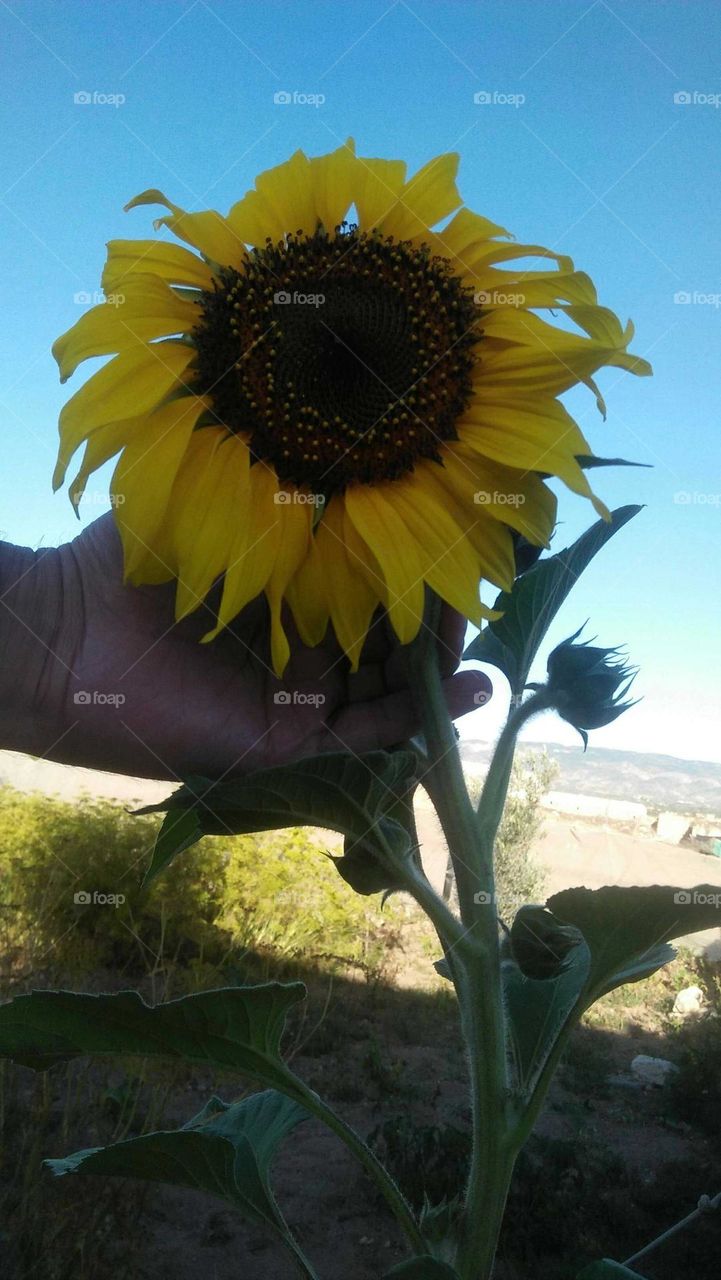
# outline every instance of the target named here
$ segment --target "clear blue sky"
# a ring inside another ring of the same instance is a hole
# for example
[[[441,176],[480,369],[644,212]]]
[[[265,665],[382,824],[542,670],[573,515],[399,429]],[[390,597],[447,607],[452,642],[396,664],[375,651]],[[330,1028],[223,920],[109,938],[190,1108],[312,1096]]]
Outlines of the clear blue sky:
[[[67,497],[50,493],[58,410],[70,392],[58,384],[50,343],[82,313],[74,295],[98,289],[107,238],[151,235],[152,210],[121,211],[129,197],[153,185],[187,208],[228,207],[251,185],[257,171],[284,159],[298,146],[319,154],[352,134],[364,154],[404,157],[413,168],[440,151],[457,148],[462,156],[460,184],[466,203],[528,240],[569,253],[596,281],[602,301],[636,324],[635,350],[653,361],[655,378],[641,381],[611,369],[599,377],[610,408],[604,425],[588,392],[568,399],[597,453],[653,463],[653,471],[597,472],[598,488],[609,505],[641,500],[647,508],[607,550],[575,591],[550,639],[558,641],[590,617],[589,633],[610,644],[625,642],[640,670],[641,705],[592,738],[593,743],[721,760],[721,573],[721,448],[719,444],[719,337],[721,333],[721,247],[719,207],[721,9],[715,2],[430,3],[426,0],[332,3],[134,0],[96,5],[42,0],[0,0],[2,178],[0,184],[4,335],[0,350],[0,532],[8,539],[35,545],[59,542],[78,531]],[[592,521],[589,506],[564,494],[557,545],[562,546]],[[465,718],[463,731],[481,737],[493,732],[502,707]],[[276,105],[275,92],[325,96],[323,105]],[[103,511],[103,477],[91,483],[85,521]],[[538,723],[537,736],[572,740],[557,723]],[[484,106],[473,102],[481,90],[497,98]],[[520,106],[501,101],[502,95],[524,95]],[[75,103],[78,92],[96,101]]]

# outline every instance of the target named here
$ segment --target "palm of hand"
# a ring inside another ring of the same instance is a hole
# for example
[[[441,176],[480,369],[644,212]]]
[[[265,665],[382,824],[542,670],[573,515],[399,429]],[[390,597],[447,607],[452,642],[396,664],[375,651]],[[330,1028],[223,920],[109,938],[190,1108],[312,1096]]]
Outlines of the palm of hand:
[[[407,657],[379,616],[368,637],[358,674],[352,675],[330,628],[322,644],[310,650],[291,634],[291,659],[282,681],[274,676],[269,659],[269,630],[265,602],[259,599],[243,611],[230,630],[208,646],[198,640],[211,626],[209,611],[204,606],[179,625],[173,619],[173,586],[133,588],[122,585],[122,547],[111,515],[96,521],[61,551],[65,558],[62,640],[56,645],[56,677],[63,685],[63,759],[136,775],[175,779],[193,773],[214,777],[261,768],[317,752],[349,750],[356,753],[396,744],[416,731],[419,724],[406,682]],[[460,715],[478,705],[478,695],[491,690],[487,678],[476,671],[449,677],[445,683],[452,715]],[[463,619],[446,610],[439,640],[442,667],[447,674],[456,668],[464,631]]]

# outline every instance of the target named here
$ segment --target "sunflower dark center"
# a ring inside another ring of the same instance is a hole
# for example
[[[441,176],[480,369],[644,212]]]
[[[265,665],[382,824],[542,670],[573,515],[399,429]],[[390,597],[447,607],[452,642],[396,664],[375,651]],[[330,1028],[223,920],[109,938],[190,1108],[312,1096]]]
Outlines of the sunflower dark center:
[[[455,425],[469,400],[480,318],[471,291],[463,286],[445,258],[432,256],[427,248],[362,233],[345,224],[333,235],[296,236],[252,253],[240,270],[224,268],[211,291],[201,295],[202,319],[192,334],[197,347],[197,390],[211,398],[215,416],[231,430],[248,434],[253,455],[274,465],[280,478],[328,495],[354,482],[369,483],[409,473],[421,458],[439,459],[442,442],[457,438]]]

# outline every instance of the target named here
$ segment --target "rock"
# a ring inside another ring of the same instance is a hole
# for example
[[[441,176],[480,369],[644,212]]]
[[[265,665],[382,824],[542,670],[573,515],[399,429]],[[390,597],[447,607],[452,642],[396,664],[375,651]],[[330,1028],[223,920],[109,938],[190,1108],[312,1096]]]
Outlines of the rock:
[[[657,821],[656,834],[659,839],[672,844],[679,844],[691,829],[691,824],[687,816],[671,812],[664,812],[659,814]]]
[[[620,1073],[612,1074],[607,1077],[607,1083],[612,1086],[638,1092],[642,1087],[642,1083],[640,1079],[632,1077],[630,1074]]]
[[[703,990],[698,986],[690,986],[677,993],[672,1012],[676,1017],[685,1018],[698,1015],[703,1012],[705,1004],[705,996]]]
[[[638,1055],[631,1061],[631,1072],[643,1083],[649,1086],[663,1087],[678,1071],[678,1067],[666,1059],[644,1055]]]

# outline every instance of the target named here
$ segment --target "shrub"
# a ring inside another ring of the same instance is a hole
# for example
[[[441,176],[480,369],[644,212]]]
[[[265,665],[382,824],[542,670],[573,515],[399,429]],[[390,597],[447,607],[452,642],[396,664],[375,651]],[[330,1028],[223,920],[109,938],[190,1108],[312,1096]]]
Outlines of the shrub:
[[[349,963],[375,974],[386,961],[387,941],[394,941],[408,909],[400,900],[381,911],[379,898],[361,899],[341,880],[320,843],[306,829],[252,836],[205,838],[179,858],[146,889],[141,885],[159,823],[155,816],[136,817],[107,801],[82,800],[75,804],[6,789],[0,790],[0,937],[10,974],[47,967],[72,974],[106,967],[155,973],[175,959],[202,968],[248,952]],[[122,905],[77,903],[74,896],[80,892],[125,896]]]

